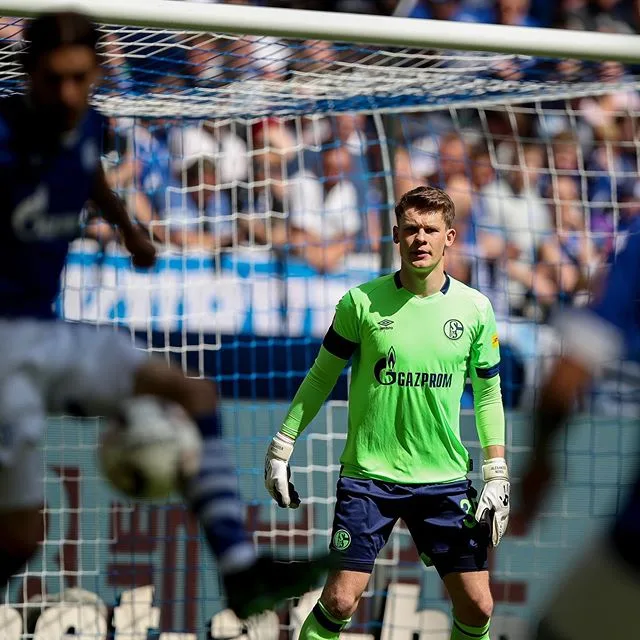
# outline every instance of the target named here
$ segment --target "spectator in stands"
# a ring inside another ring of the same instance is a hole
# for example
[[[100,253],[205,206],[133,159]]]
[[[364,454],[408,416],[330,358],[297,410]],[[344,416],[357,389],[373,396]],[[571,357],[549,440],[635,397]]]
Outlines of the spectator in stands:
[[[290,187],[291,213],[289,224],[289,239],[292,252],[301,257],[311,266],[319,272],[336,271],[342,264],[345,256],[353,251],[357,235],[362,225],[358,207],[357,189],[349,178],[351,171],[351,156],[343,146],[331,146],[322,153],[323,167],[322,179],[305,176],[299,179],[294,176]]]
[[[192,148],[199,143],[195,142],[200,135],[204,137],[203,147],[214,149],[218,174],[218,183],[228,190],[236,183],[246,181],[248,177],[248,166],[249,162],[247,145],[234,126],[225,121],[221,123],[214,121],[204,121],[199,124],[192,125],[185,127],[172,127],[167,138],[175,172],[180,172],[185,156],[183,147],[185,143]]]
[[[132,142],[134,132],[130,123],[113,118],[108,118],[105,126],[101,161],[105,176],[110,187],[125,203],[131,217],[148,228],[153,218],[153,206],[140,187],[144,166],[140,156],[136,157],[136,147]],[[88,202],[83,217],[83,237],[96,240],[103,249],[110,243],[119,241],[119,236],[116,229],[104,220],[91,202]],[[123,131],[118,129],[123,127],[128,135],[122,135]]]
[[[243,216],[240,220],[244,235],[251,245],[260,244],[269,246],[279,249],[288,243],[287,221],[291,211],[291,188],[294,183],[311,181],[315,179],[315,175],[305,169],[292,169],[297,160],[296,139],[286,119],[269,117],[253,125],[249,131],[249,146],[252,151],[252,172],[250,186],[241,202]]]
[[[620,210],[617,228],[617,232],[626,232],[630,226],[640,214],[640,180],[636,179],[626,179],[619,189],[619,196]]]
[[[485,144],[480,144],[471,149],[469,160],[469,166],[471,173],[473,192],[477,194],[485,187],[495,180],[495,173],[489,150]]]
[[[566,176],[574,181],[577,189],[581,189],[582,176],[586,175],[582,149],[577,137],[574,133],[568,130],[562,130],[553,136],[551,141],[549,159],[549,171],[541,176],[539,182],[539,193],[552,194],[552,176]]]
[[[287,155],[286,151],[282,153],[275,147],[269,147],[258,150],[253,159],[253,178],[254,186],[248,190],[239,224],[243,232],[243,236],[248,242],[250,246],[265,245],[270,247],[279,248],[287,244],[288,237],[287,222],[290,212],[290,201],[288,191],[290,184],[287,180]]]
[[[555,233],[549,235],[541,244],[539,253],[540,261],[538,267],[542,276],[551,280],[557,288],[558,300],[562,303],[571,303],[575,301],[586,301],[591,279],[600,263],[600,256],[589,232],[586,226],[584,211],[580,199],[580,192],[576,183],[570,176],[557,176],[548,195],[553,200],[555,212],[554,219]]]
[[[215,142],[207,133],[196,128],[184,130],[182,137],[182,147],[183,157],[180,173],[172,178],[164,193],[164,198],[157,201],[157,220],[154,225],[154,233],[163,241],[184,251],[200,251],[218,255],[222,248],[235,244],[237,234],[228,196],[219,186],[217,176],[218,172],[216,147]]]
[[[583,164],[581,156],[581,148],[578,140],[572,132],[566,130],[560,132],[553,137],[551,148],[552,152],[550,160],[550,169],[561,175],[569,175],[573,178],[579,178],[579,172]]]
[[[132,120],[128,119],[121,119],[114,122],[114,134],[122,139],[128,154],[138,167],[135,178],[135,185],[157,208],[157,203],[163,200],[166,187],[171,180],[172,158],[167,139],[170,128],[161,120],[148,121],[143,119]]]
[[[466,3],[459,0],[408,0],[403,2],[398,2],[394,12],[394,16],[467,22],[490,22],[491,14],[487,3]]]
[[[514,249],[508,244],[505,235],[497,229],[488,228],[484,208],[483,190],[497,179],[488,147],[483,144],[477,144],[470,152],[471,187],[473,196],[471,226],[473,242],[469,243],[469,253],[471,260],[470,282],[473,287],[479,289],[490,298],[497,317],[505,318],[509,312],[509,305],[506,266],[509,255],[514,253]]]
[[[449,275],[467,284],[471,284],[471,273],[473,262],[477,256],[474,223],[472,219],[473,194],[471,181],[463,175],[457,174],[450,179],[445,186],[445,191],[449,194],[455,205],[455,218],[456,240],[453,246],[447,249],[446,260],[446,270]]]
[[[441,137],[438,143],[438,151],[433,174],[423,176],[429,185],[440,186],[446,185],[453,178],[460,175],[462,176],[466,175],[469,165],[469,151],[467,145],[462,137],[457,132],[448,132]]]
[[[287,178],[284,156],[272,149],[256,157],[256,177],[261,184],[248,208],[249,217],[241,223],[250,243],[268,244],[278,251],[286,251],[305,260],[311,267],[320,272],[334,271],[340,267],[346,255],[353,251],[357,234],[362,227],[357,205],[357,190],[348,177],[351,170],[349,153],[343,146],[327,148],[323,153],[323,171],[321,179],[306,170],[299,171]]]
[[[530,15],[531,4],[530,0],[497,0],[496,7],[495,22],[502,25],[521,26],[534,27],[539,26],[538,21]]]
[[[589,200],[592,205],[592,223],[595,230],[613,232],[614,226],[620,188],[624,186],[625,182],[637,176],[637,161],[634,147],[627,149],[623,143],[620,119],[608,119],[594,128],[596,139],[596,146],[589,159],[587,166]]]
[[[103,42],[105,58],[107,61],[103,66],[103,72],[101,80],[101,84],[102,88],[114,93],[126,92],[131,90],[134,82],[129,63],[122,45],[119,41],[116,33],[109,31],[104,35]]]
[[[335,138],[354,156],[363,156],[366,154],[368,147],[367,135],[365,130],[366,124],[366,115],[359,113],[357,114],[340,114],[336,116],[333,125],[335,132]]]
[[[552,304],[555,299],[556,289],[551,280],[536,272],[535,266],[541,244],[552,229],[549,211],[536,190],[543,162],[543,149],[535,144],[524,144],[521,150],[521,158],[514,158],[515,163],[505,179],[500,176],[481,190],[483,216],[479,224],[484,233],[501,238],[503,243],[496,243],[494,250],[501,249],[509,282],[509,301],[512,312],[523,314],[535,309],[538,301],[545,306]],[[499,259],[500,255],[490,255],[488,259]]]
[[[618,33],[633,33],[632,27],[626,22],[624,8],[627,3],[616,0],[591,0],[570,3],[565,3],[561,24],[562,28],[591,31],[598,31]]]
[[[258,79],[276,81],[284,79],[287,71],[291,50],[287,43],[270,36],[260,36],[246,35],[237,40],[230,40],[226,43],[225,56],[225,65],[230,79],[237,80],[254,80]]]
[[[306,148],[304,150],[304,167],[317,174],[321,173],[322,164],[321,149],[332,144],[338,144],[346,147],[352,157],[353,176],[365,175],[367,171],[367,160],[368,142],[365,129],[367,117],[363,114],[340,114],[332,117],[325,117],[316,115],[302,118],[302,142]]]
[[[102,163],[109,186],[125,201],[131,216],[147,227],[153,218],[151,203],[140,190],[134,188],[140,173],[140,164],[128,152],[121,159],[116,152],[102,157]],[[94,239],[104,248],[108,243],[119,240],[117,230],[100,216],[98,211],[94,210],[93,206],[90,202],[86,210],[86,218],[83,237]]]
[[[640,34],[640,0],[633,0],[630,2],[622,3],[620,10],[620,15],[624,22],[631,27],[633,33]]]
[[[379,212],[370,210],[371,203],[375,198],[373,191],[374,187],[371,174],[368,154],[369,148],[366,130],[366,116],[362,114],[341,114],[336,116],[333,125],[336,134],[335,141],[346,148],[350,155],[350,172],[347,177],[353,184],[357,190],[358,208],[361,218],[363,234],[357,250],[370,251],[371,244],[379,241]],[[376,232],[371,233],[372,225]]]
[[[209,33],[186,34],[182,42],[187,50],[187,66],[194,84],[198,86],[216,87],[225,81],[225,61],[224,52],[219,38]]]
[[[297,141],[290,120],[274,117],[267,117],[252,126],[249,134],[251,139],[250,148],[259,153],[272,150],[283,156],[287,164],[293,161],[296,155]]]
[[[530,13],[530,0],[497,0],[495,7],[495,12],[490,22],[507,26],[532,27],[540,26],[538,22]],[[491,73],[504,80],[518,81],[524,79],[528,71],[535,67],[537,61],[533,58],[520,58],[506,57],[491,61],[489,68]]]
[[[331,69],[333,64],[337,59],[336,50],[332,42],[322,40],[305,40],[302,45],[298,53],[294,55],[291,64],[292,69],[308,73],[318,73],[327,71]]]
[[[443,187],[454,177],[467,174],[470,165],[469,150],[467,145],[461,136],[455,132],[446,132],[439,139],[431,135],[422,136],[412,141],[409,147],[399,147],[394,156],[395,188],[397,193],[404,193],[419,184],[429,184],[433,186]]]
[[[394,185],[395,193],[405,193],[423,182],[420,175],[419,167],[415,167],[415,163],[409,150],[405,147],[398,147],[395,152],[393,161],[394,175]],[[433,167],[433,162],[429,159],[429,166]]]

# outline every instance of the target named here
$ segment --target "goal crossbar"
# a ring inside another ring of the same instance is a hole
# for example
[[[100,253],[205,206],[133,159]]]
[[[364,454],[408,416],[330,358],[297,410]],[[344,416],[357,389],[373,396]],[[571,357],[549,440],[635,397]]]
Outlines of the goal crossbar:
[[[313,39],[387,46],[485,51],[557,58],[573,58],[587,60],[607,60],[629,63],[640,63],[640,36],[630,35],[465,23],[343,13],[218,4],[208,4],[167,0],[65,0],[0,0],[0,15],[28,17],[57,8],[81,10],[95,20],[107,24],[165,28],[169,26],[177,30]]]

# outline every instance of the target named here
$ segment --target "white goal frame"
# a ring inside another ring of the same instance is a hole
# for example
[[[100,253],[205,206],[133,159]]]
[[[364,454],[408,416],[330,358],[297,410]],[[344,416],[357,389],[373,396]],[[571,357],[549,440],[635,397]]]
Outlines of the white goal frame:
[[[330,12],[190,2],[169,0],[36,0],[0,0],[0,16],[31,17],[47,10],[70,9],[81,11],[98,22],[107,24],[165,28],[190,31],[204,31],[242,35],[265,35],[278,37],[313,39],[364,44],[422,48],[453,49],[588,60],[608,60],[626,63],[640,63],[640,36],[542,28],[466,23]]]

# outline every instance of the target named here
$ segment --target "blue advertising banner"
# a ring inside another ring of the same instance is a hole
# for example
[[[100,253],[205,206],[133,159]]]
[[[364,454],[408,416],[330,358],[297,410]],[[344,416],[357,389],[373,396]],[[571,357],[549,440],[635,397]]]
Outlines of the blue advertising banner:
[[[301,263],[290,259],[280,261],[266,250],[236,250],[213,259],[209,256],[190,255],[162,256],[152,271],[131,270],[129,257],[118,252],[103,254],[91,249],[91,245],[79,243],[70,255],[64,277],[64,291],[59,304],[59,311],[66,319],[105,323],[123,323],[136,330],[165,331],[182,331],[213,335],[299,336],[322,337],[330,324],[335,305],[348,289],[379,275],[377,255],[357,254],[348,258],[345,271],[339,274],[318,274]]]

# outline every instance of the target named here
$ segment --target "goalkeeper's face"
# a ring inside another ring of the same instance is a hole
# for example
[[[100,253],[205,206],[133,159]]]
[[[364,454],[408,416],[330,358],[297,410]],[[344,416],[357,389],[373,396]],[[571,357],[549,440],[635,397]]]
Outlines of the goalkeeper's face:
[[[393,230],[394,242],[398,244],[402,263],[413,270],[429,273],[441,264],[446,248],[453,244],[455,237],[455,229],[448,228],[441,212],[425,212],[414,209],[409,209],[402,216],[398,224]]]
[[[30,96],[39,118],[53,131],[62,132],[70,131],[77,126],[87,110],[93,86],[99,75],[99,68],[95,52],[91,48],[81,45],[63,45],[40,57],[29,74],[30,86]]]

